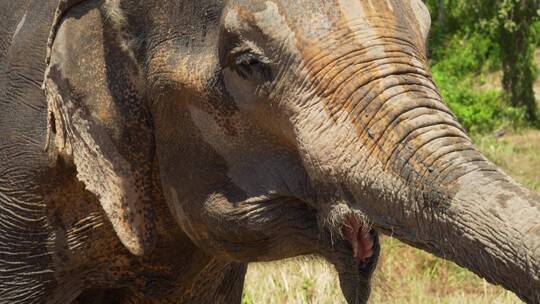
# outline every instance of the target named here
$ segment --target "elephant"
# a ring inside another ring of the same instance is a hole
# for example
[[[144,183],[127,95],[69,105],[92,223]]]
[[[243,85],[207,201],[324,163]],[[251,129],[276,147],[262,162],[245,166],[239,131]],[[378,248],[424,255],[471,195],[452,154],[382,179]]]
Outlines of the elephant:
[[[247,263],[314,254],[327,259],[338,271],[341,289],[348,303],[367,303],[380,249],[378,233],[390,234],[406,243],[452,261],[514,292],[527,303],[540,303],[540,197],[511,179],[480,153],[442,99],[430,75],[426,53],[431,15],[421,0],[144,0],[0,0],[0,303],[240,303]]]

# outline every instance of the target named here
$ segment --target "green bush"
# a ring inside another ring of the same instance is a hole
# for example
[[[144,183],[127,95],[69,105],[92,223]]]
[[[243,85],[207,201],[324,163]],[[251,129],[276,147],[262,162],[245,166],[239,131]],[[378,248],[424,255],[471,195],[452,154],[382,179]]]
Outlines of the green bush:
[[[460,122],[469,132],[476,133],[486,133],[494,130],[494,129],[508,126],[515,127],[522,125],[524,120],[524,110],[506,106],[501,91],[493,90],[483,90],[475,89],[475,85],[472,76],[461,78],[449,76],[448,74],[440,71],[435,68],[432,72],[435,81],[445,101],[455,114]]]
[[[489,36],[476,32],[471,34],[463,34],[459,33],[446,37],[443,45],[433,45],[431,60],[433,65],[432,68],[436,67],[437,71],[450,75],[450,76],[463,78],[471,75],[494,70],[498,67],[500,62],[497,55],[498,51],[497,44],[493,42]]]
[[[520,127],[526,124],[525,110],[509,106],[499,83],[490,84],[494,89],[480,88],[486,81],[488,75],[500,69],[501,65],[499,45],[491,28],[481,24],[467,23],[467,18],[460,18],[463,22],[459,28],[450,21],[443,32],[437,24],[435,19],[430,39],[430,51],[431,55],[430,64],[433,77],[445,101],[456,115],[463,126],[471,133],[486,133],[502,127]],[[534,27],[537,34],[536,37],[540,37],[540,26],[537,22]],[[455,17],[461,12],[453,12]],[[493,81],[496,77],[490,77]]]

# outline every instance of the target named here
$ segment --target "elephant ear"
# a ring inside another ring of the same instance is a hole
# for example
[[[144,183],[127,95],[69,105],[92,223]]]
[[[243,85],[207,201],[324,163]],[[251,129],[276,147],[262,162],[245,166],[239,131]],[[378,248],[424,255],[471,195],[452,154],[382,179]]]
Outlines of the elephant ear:
[[[120,25],[110,18],[102,1],[80,1],[61,1],[51,31],[44,87],[48,105],[48,137],[47,150],[54,160],[61,158],[73,163],[77,171],[77,177],[98,199],[120,240],[130,252],[136,255],[148,254],[154,244],[154,215],[152,205],[152,162],[154,158],[154,140],[151,119],[143,94],[143,87],[140,72],[131,50],[126,46]]]

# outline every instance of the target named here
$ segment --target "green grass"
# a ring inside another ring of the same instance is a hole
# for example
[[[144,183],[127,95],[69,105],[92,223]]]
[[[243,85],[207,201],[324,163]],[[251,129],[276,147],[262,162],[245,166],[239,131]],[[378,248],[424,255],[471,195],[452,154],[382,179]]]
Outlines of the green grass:
[[[466,304],[487,303],[510,304],[522,302],[510,292],[490,284],[468,271],[452,263],[406,245],[394,239],[386,237],[382,241],[382,254],[378,269],[374,277],[374,286],[371,303],[415,303]],[[250,265],[247,277],[243,304],[263,304],[346,303],[340,292],[337,275],[331,266],[321,259],[310,257],[304,257],[285,261],[270,263],[259,263]],[[477,145],[488,157],[520,182],[535,190],[540,192],[540,130],[523,130],[519,132],[499,137],[492,135],[474,137]]]

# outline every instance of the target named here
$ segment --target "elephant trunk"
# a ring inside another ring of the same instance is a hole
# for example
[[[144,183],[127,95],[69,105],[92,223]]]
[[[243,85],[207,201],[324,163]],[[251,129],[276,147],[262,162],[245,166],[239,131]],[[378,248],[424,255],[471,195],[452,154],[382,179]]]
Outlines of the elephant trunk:
[[[341,207],[344,201],[359,218],[367,218],[380,230],[411,244],[464,266],[492,282],[512,290],[525,300],[532,303],[540,303],[540,198],[517,184],[490,162],[476,149],[455,117],[443,102],[426,67],[426,60],[410,46],[392,44],[393,52],[391,57],[384,52],[371,52],[375,59],[367,64],[351,59],[351,64],[318,63],[314,73],[315,94],[304,94],[313,100],[303,105],[309,108],[308,114],[298,118],[302,124],[296,128],[296,137],[300,139],[305,165],[318,190],[317,203],[329,219],[344,218],[351,212]],[[329,201],[334,201],[332,207],[324,203]],[[339,229],[337,225],[329,229],[335,231]],[[341,221],[329,220],[333,224]],[[324,193],[332,193],[330,198]]]
[[[376,227],[406,242],[464,266],[493,283],[499,284],[512,291],[529,303],[540,303],[540,197],[519,185],[501,171],[474,148],[470,141],[445,112],[428,108],[423,116],[424,123],[414,123],[404,118],[400,122],[399,114],[389,114],[380,121],[397,120],[396,127],[386,127],[366,126],[376,135],[369,137],[365,146],[372,151],[367,159],[356,164],[352,173],[347,174],[350,179],[340,188],[346,200],[371,219]],[[402,106],[409,103],[422,104],[421,99],[414,100],[406,98],[400,100]]]
[[[514,292],[527,303],[540,303],[540,196],[520,186],[505,175],[497,171],[487,171],[479,170],[461,176],[453,181],[441,181],[441,187],[427,189],[418,196],[401,201],[400,205],[403,209],[396,209],[397,200],[392,200],[394,215],[388,216],[388,211],[383,212],[361,208],[373,221],[375,226],[382,231],[418,248],[426,250],[469,269],[492,283],[501,285]]]
[[[472,270],[489,281],[501,285],[514,292],[528,303],[540,303],[540,196],[518,185],[505,175],[497,171],[482,171],[478,170],[457,178],[447,189],[454,194],[448,200],[439,202],[441,206],[435,207],[431,219],[430,231],[426,231],[421,239],[423,243],[414,242],[419,246],[438,254]]]

